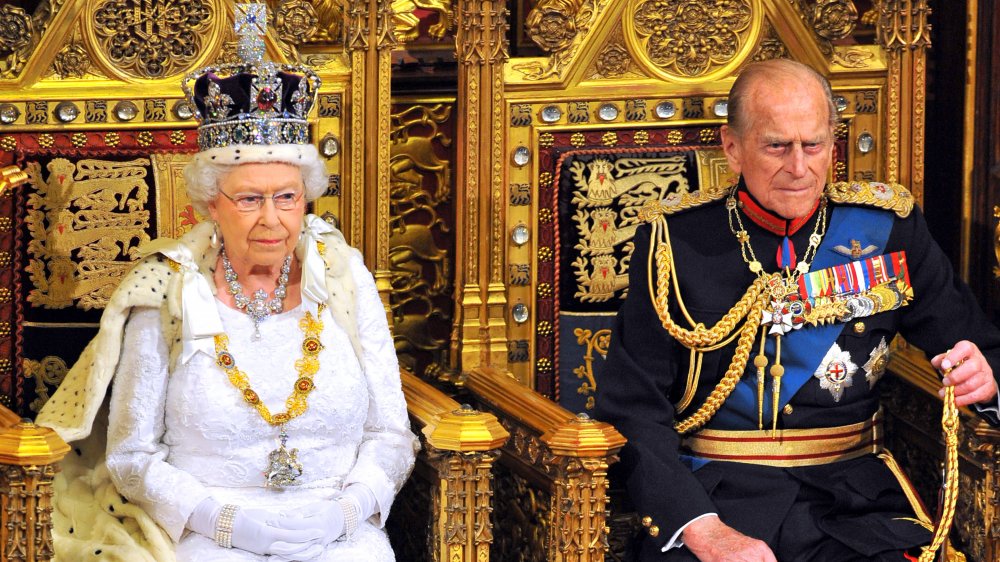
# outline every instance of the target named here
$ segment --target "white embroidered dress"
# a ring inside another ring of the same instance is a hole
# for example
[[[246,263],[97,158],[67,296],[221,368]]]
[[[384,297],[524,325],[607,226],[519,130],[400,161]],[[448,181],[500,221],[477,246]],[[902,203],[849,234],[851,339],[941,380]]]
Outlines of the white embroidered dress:
[[[210,538],[185,530],[185,523],[197,504],[208,496],[249,509],[294,512],[298,507],[332,497],[349,484],[360,482],[369,487],[376,498],[379,513],[360,524],[351,539],[332,542],[317,560],[393,561],[394,557],[382,527],[394,496],[409,474],[414,459],[414,439],[409,426],[392,339],[372,277],[356,254],[349,261],[356,288],[356,316],[364,364],[363,369],[347,335],[325,308],[319,370],[314,377],[315,389],[308,397],[308,411],[286,424],[289,448],[296,448],[304,471],[298,485],[281,491],[263,487],[268,454],[277,447],[278,428],[267,424],[232,385],[203,341],[170,371],[168,345],[163,334],[160,308],[135,308],[128,320],[110,405],[107,463],[113,481],[124,496],[143,507],[177,543],[178,561],[252,561],[277,559],[240,550],[219,548]],[[307,309],[316,310],[316,302],[303,292],[303,305],[260,323],[261,340],[253,340],[253,323],[246,315],[213,299],[199,312],[220,325],[229,338],[229,351],[271,413],[282,412],[296,378],[295,361],[301,357],[302,332],[297,324]]]

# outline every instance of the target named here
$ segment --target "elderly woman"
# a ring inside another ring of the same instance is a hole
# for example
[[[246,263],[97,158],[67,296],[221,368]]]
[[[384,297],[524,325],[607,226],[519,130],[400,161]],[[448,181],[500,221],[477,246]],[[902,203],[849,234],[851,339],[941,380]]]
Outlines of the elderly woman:
[[[174,542],[176,557],[182,561],[330,560],[394,560],[382,526],[393,500],[412,468],[416,442],[409,428],[392,341],[379,295],[359,253],[348,247],[339,231],[306,211],[306,205],[325,191],[328,176],[314,146],[308,143],[306,116],[319,81],[315,74],[295,75],[267,63],[242,67],[225,79],[208,72],[196,80],[192,97],[203,120],[199,130],[200,151],[185,171],[188,193],[196,209],[209,218],[178,240],[158,239],[143,249],[144,257],[125,278],[105,311],[100,332],[38,419],[71,439],[87,435],[97,408],[92,397],[80,405],[74,397],[93,388],[104,389],[113,372],[107,439],[106,469],[121,495],[144,510]]]

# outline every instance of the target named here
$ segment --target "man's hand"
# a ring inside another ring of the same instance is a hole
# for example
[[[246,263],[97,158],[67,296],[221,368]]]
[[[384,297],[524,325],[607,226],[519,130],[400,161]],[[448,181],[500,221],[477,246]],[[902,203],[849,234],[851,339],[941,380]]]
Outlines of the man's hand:
[[[718,516],[711,515],[694,521],[683,530],[682,538],[685,546],[703,562],[776,562],[775,556],[767,544],[762,541],[749,537],[722,523]]]
[[[943,372],[948,369],[952,370],[946,374],[942,382],[944,386],[954,386],[957,406],[964,406],[975,403],[992,404],[995,400],[998,389],[992,370],[979,348],[972,342],[964,340],[955,344],[953,348],[945,353],[935,356],[931,361],[932,365]],[[939,395],[944,397],[944,389],[940,389]]]

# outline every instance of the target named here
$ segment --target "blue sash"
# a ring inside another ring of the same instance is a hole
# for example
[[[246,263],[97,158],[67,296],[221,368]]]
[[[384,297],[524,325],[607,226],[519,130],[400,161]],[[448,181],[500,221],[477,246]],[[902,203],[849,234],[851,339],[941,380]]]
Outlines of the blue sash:
[[[845,205],[832,210],[827,231],[810,267],[812,271],[850,262],[851,258],[834,251],[832,247],[852,239],[860,241],[862,247],[877,246],[872,255],[882,254],[894,221],[894,214],[880,210]],[[781,362],[784,368],[780,392],[779,411],[804,384],[809,381],[828,350],[842,331],[843,324],[830,324],[822,326],[806,325],[783,336]],[[727,430],[756,430],[758,426],[758,409],[756,372],[751,363],[748,375],[744,375],[732,393],[710,422],[711,428]],[[771,379],[768,375],[764,405],[763,418],[768,428],[772,419]],[[769,361],[773,363],[775,351],[775,337],[769,336],[766,342],[766,351]]]

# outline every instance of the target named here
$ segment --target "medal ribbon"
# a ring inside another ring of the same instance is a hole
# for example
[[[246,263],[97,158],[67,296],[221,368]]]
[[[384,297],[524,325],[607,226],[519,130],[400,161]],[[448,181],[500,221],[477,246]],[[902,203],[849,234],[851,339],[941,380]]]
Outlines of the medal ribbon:
[[[880,251],[884,248],[892,228],[894,215],[880,210],[849,206],[832,208],[828,229],[812,263],[814,268],[822,268],[815,272],[826,274],[816,276],[818,286],[833,291],[837,282],[827,268],[848,263],[850,258],[832,250],[839,240],[860,239],[864,248],[874,244]],[[808,326],[787,333],[782,339],[781,360],[784,370],[777,409],[781,409],[804,384],[809,381],[823,357],[823,351],[829,349],[843,329],[843,324],[829,324],[822,326]],[[732,393],[709,423],[711,428],[742,430],[758,428],[757,376],[751,365]],[[771,400],[764,400],[764,419],[771,419],[773,415]],[[766,353],[769,357],[775,357],[774,338],[767,338]],[[877,267],[897,267],[890,258]]]

